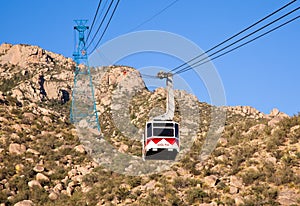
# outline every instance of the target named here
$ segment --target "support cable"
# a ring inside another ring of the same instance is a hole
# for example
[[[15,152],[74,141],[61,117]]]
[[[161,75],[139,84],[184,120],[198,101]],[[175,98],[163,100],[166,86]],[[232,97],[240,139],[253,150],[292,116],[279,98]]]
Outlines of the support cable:
[[[158,77],[153,75],[145,74],[141,73],[141,75],[145,78],[154,79],[158,79]]]
[[[182,73],[182,71],[186,71],[186,69],[195,65],[196,65],[201,62],[213,56],[230,47],[247,38],[254,35],[256,33],[267,27],[268,27],[280,20],[290,15],[300,9],[300,7],[297,7],[297,8],[285,14],[269,23],[263,26],[247,35],[246,35],[232,43],[222,48],[211,54],[206,57],[203,58],[195,62],[190,65],[188,65],[175,72],[176,73]],[[205,54],[206,53],[202,53],[201,55]],[[175,69],[171,70],[174,71]]]
[[[114,15],[120,1],[121,0],[118,0],[111,15],[107,24],[100,38],[92,50],[89,54],[93,53],[93,51],[97,48],[101,41],[111,21]]]
[[[97,35],[100,30],[100,29],[102,26],[107,16],[114,1],[115,0],[112,0],[108,7],[108,9],[107,9],[105,14],[97,30],[92,39],[86,48],[88,49],[91,45],[92,43],[95,39]]]
[[[280,24],[281,25],[274,27],[276,28],[271,29],[268,31],[246,42],[223,53],[213,58],[203,62],[199,62],[198,64],[194,65],[194,67],[198,67],[213,60],[225,55],[232,52],[237,49],[242,47],[264,36],[286,25],[300,18],[300,15],[297,16],[284,23]],[[184,70],[182,70],[175,73],[173,74],[179,74],[187,71],[193,68],[187,68]],[[210,57],[209,55],[207,58],[203,59],[204,60]]]
[[[87,42],[91,33],[92,30],[97,17],[99,9],[100,9],[101,4],[102,0],[99,0],[98,6],[96,10],[96,12],[93,19],[92,24],[87,36],[86,41]]]
[[[172,2],[165,7],[161,10],[156,13],[144,21],[140,23],[140,24],[133,28],[128,31],[127,33],[131,32],[137,29],[147,23],[154,19],[156,17],[163,13],[165,11],[179,1],[180,0],[176,0]]]
[[[251,25],[246,28],[235,34],[229,38],[220,43],[201,54],[193,58],[187,62],[184,63],[178,66],[171,70],[171,72],[173,72],[179,69],[184,66],[188,65],[188,63],[190,63],[195,60],[207,53],[226,43],[236,37],[252,28],[258,24],[269,18],[285,8],[292,4],[296,2],[298,0],[294,0],[273,12]]]

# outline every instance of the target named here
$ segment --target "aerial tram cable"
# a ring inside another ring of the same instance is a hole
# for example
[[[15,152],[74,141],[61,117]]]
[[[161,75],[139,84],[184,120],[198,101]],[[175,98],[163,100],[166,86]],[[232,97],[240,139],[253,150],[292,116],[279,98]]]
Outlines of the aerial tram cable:
[[[173,72],[179,69],[184,66],[185,66],[189,63],[190,63],[195,60],[207,53],[226,43],[236,37],[252,28],[258,24],[269,18],[285,8],[292,4],[296,2],[298,0],[294,0],[273,12],[261,19],[244,29],[237,33],[220,43],[206,51],[186,62],[178,66],[171,70],[171,72]]]
[[[96,20],[98,13],[99,10],[101,5],[102,0],[100,0],[98,4],[98,6],[96,10],[96,12],[93,19],[92,24],[90,28],[87,36],[86,41],[88,41],[90,35]]]
[[[145,74],[141,73],[141,74],[144,78],[153,79],[158,79],[158,77],[153,75]]]
[[[194,65],[194,67],[198,67],[213,60],[225,55],[232,52],[237,49],[242,47],[264,36],[286,25],[300,18],[300,15],[297,16],[287,21],[264,33],[244,43],[239,45],[239,46],[234,47],[234,48],[227,51],[221,54],[203,62],[199,62],[198,64]],[[179,74],[187,71],[193,68],[187,68],[184,70],[182,70],[175,73],[173,74]],[[208,57],[204,59],[207,59],[211,56],[208,56]]]
[[[184,71],[190,70],[190,67],[194,66],[207,59],[219,53],[245,39],[266,28],[267,27],[268,27],[280,20],[290,15],[300,9],[300,7],[297,7],[297,8],[285,14],[269,23],[261,27],[247,35],[246,35],[232,43],[224,47],[209,55],[195,62],[190,65],[188,65],[183,68],[182,68],[174,73],[174,74],[178,74],[183,72]],[[202,52],[201,56],[203,54]],[[175,69],[171,70],[174,71],[174,70]]]
[[[244,29],[236,34],[217,45],[213,47],[205,52],[200,54],[192,59],[175,68],[170,71],[175,73],[173,75],[182,73],[191,69],[190,67],[194,66],[199,67],[197,66],[204,65],[200,62],[206,61],[203,63],[206,63],[217,58],[215,58],[208,60],[211,57],[238,43],[239,42],[253,35],[263,29],[275,23],[285,17],[299,10],[299,7],[285,14],[271,22],[265,25],[251,33],[237,40],[229,45],[224,47],[213,53],[197,61],[190,65],[188,65],[188,63],[193,61],[207,53],[227,42],[237,36],[243,33],[259,23],[273,15],[288,6],[296,1],[296,0],[289,3],[277,10],[268,15],[245,29]],[[157,76],[155,76],[147,74],[140,74],[144,77],[149,78],[157,78]],[[216,56],[218,58],[232,51],[237,49],[236,47],[228,52],[225,52],[220,55]],[[271,29],[272,31],[265,32],[267,33],[259,36],[261,37],[275,30],[277,29]],[[183,66],[186,66],[175,72],[174,72],[174,71],[178,69]],[[242,45],[245,45],[255,40],[250,40],[250,42]],[[284,23],[281,27],[288,23]],[[242,46],[238,46],[239,49]],[[291,21],[293,21],[297,19],[297,18],[293,20]],[[253,38],[256,39],[258,38]]]
[[[107,7],[108,3],[109,0],[105,0],[104,5],[103,5],[101,10],[99,14],[98,13],[98,18],[96,18],[95,23],[96,25],[99,17],[100,18],[104,12],[105,8]],[[92,29],[90,29],[90,32],[92,32]],[[88,40],[87,41],[88,43]]]
[[[144,21],[140,23],[140,24],[133,28],[128,31],[127,33],[131,32],[137,29],[147,23],[152,20],[156,17],[163,13],[165,11],[179,1],[180,0],[176,0],[172,2],[162,9],[150,17]]]
[[[103,24],[107,16],[114,1],[115,0],[112,0],[109,5],[107,10],[106,11],[106,12],[99,26],[98,27],[98,28],[95,33],[92,39],[86,48],[88,49],[91,45],[92,43],[95,39]]]
[[[96,44],[93,49],[89,54],[93,53],[93,51],[97,48],[101,41],[111,21],[114,15],[120,1],[121,0],[117,0],[117,2],[112,13],[106,26],[100,38]]]

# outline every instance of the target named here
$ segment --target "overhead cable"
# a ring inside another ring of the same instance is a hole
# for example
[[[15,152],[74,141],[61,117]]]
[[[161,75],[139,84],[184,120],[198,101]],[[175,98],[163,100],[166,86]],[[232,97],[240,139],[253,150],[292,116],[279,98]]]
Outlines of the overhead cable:
[[[198,62],[198,64],[195,64],[194,67],[198,67],[215,59],[219,58],[224,55],[234,51],[235,50],[244,46],[266,35],[272,32],[273,32],[278,29],[300,18],[300,15],[297,16],[283,23],[278,26],[274,27],[276,28],[271,29],[264,33],[242,44],[221,54],[203,62]],[[179,74],[187,71],[193,68],[186,68],[186,69],[178,71],[179,72],[173,73],[175,74]],[[206,59],[210,57],[205,58]]]
[[[98,28],[89,44],[88,43],[87,49],[89,48],[95,39],[103,24],[107,16],[114,1],[115,0],[112,0],[109,5],[107,10],[106,11],[106,12],[103,18],[102,19],[102,20],[99,26],[98,27]]]
[[[95,21],[97,18],[98,12],[100,8],[102,0],[99,0],[98,7],[97,6],[96,12],[93,19],[92,24],[90,28],[87,36],[86,41],[88,41],[90,35],[94,25]]]
[[[91,53],[97,48],[101,41],[111,21],[114,15],[120,1],[121,0],[117,0],[117,2],[110,17],[106,26],[101,36],[98,41],[94,47],[90,52]]]
[[[150,21],[161,14],[169,8],[179,1],[180,0],[176,0],[172,2],[162,9],[147,19],[139,24],[135,27],[129,30],[128,33],[133,31],[137,29]]]
[[[225,40],[213,47],[197,56],[193,58],[187,62],[184,63],[178,66],[171,70],[171,72],[173,72],[181,68],[182,67],[187,65],[193,61],[197,59],[205,54],[209,52],[226,43],[236,37],[244,33],[258,24],[264,21],[277,13],[290,5],[296,2],[298,0],[293,0],[280,8],[264,17],[253,24],[244,29],[237,33]]]

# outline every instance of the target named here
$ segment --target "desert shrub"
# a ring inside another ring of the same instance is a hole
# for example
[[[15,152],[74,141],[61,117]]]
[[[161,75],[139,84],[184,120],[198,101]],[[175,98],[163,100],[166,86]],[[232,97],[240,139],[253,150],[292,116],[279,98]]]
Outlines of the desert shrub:
[[[270,179],[270,181],[276,184],[276,185],[280,185],[289,183],[294,181],[297,180],[297,179],[294,174],[294,173],[290,167],[286,165],[284,165],[282,166],[277,168],[276,172],[273,175]]]
[[[229,186],[227,186],[224,182],[220,181],[216,186],[217,189],[222,190],[225,192],[229,192]]]
[[[298,159],[300,159],[300,152],[296,152],[295,154]]]
[[[65,169],[60,167],[54,166],[52,166],[48,168],[52,168],[55,169],[55,173],[51,174],[50,177],[51,180],[59,180],[63,179],[67,176],[67,172],[69,172]]]
[[[195,166],[197,163],[196,161],[191,158],[191,157],[195,155],[195,153],[194,155],[191,151],[190,153],[185,156],[185,157],[180,160],[182,164],[182,167],[186,169],[187,170],[189,170],[192,174],[199,175],[200,173],[201,172],[197,170]]]
[[[83,179],[83,181],[86,185],[91,186],[95,183],[99,181],[98,174],[96,173],[92,173],[85,175]]]
[[[244,183],[247,185],[253,184],[252,183],[256,180],[262,180],[264,178],[264,174],[261,172],[257,170],[251,169],[250,169],[246,171],[242,174],[241,175],[242,178]]]
[[[290,128],[296,125],[300,125],[300,112],[299,114],[294,116],[290,118],[285,118],[281,121],[278,124],[278,125],[280,128],[280,130],[286,133],[288,133],[290,130]]]
[[[153,191],[149,191],[148,196],[144,198],[141,199],[139,203],[142,206],[157,205],[168,205],[162,201],[164,200],[162,200],[156,195],[155,195]]]
[[[200,179],[191,178],[175,177],[173,181],[172,182],[173,187],[177,189],[182,189],[192,187],[197,187],[195,186],[200,185],[202,188],[202,184],[203,184]]]
[[[127,181],[129,185],[133,188],[138,186],[141,185],[142,181],[141,177],[130,177]]]
[[[8,203],[8,199],[7,199],[9,195],[6,191],[2,190],[0,190],[0,202],[6,204]]]
[[[275,136],[271,136],[267,139],[266,144],[266,148],[268,152],[270,152],[275,149],[279,146],[280,146],[282,142],[279,137]]]
[[[120,187],[116,192],[116,197],[117,195],[118,200],[124,200],[130,195],[130,191],[129,189],[124,187]]]
[[[273,156],[278,160],[279,160],[283,157],[284,153],[282,150],[272,150],[274,151],[270,151],[272,152],[272,156]]]
[[[276,201],[278,194],[278,192],[276,188],[273,188],[268,185],[269,184],[263,183],[259,183],[252,185],[249,191],[250,195],[250,198],[245,199],[244,204],[245,205],[254,205],[252,206],[259,205],[272,205],[277,206],[280,204]]]
[[[14,177],[10,179],[10,190],[16,192],[17,194],[17,195],[13,197],[15,198],[13,199],[14,203],[15,203],[24,199],[27,199],[29,196],[29,190],[26,179],[19,176],[14,176]]]
[[[261,172],[263,173],[267,180],[269,180],[274,174],[276,170],[276,169],[273,163],[268,161],[264,161],[263,163],[263,167],[261,168]]]
[[[169,205],[175,206],[184,205],[183,201],[178,197],[174,194],[169,197],[167,197],[168,201],[170,204]]]
[[[231,206],[235,205],[235,200],[230,197],[226,196],[224,199],[223,201],[222,199],[222,203],[225,205],[227,205]]]
[[[187,200],[189,204],[196,203],[196,202],[203,203],[205,198],[209,195],[200,188],[191,188],[193,189],[189,189],[186,193],[187,193]]]
[[[189,182],[185,179],[181,177],[176,177],[173,182],[173,186],[177,189],[181,188],[185,188],[185,187],[189,186]]]
[[[270,136],[272,131],[272,127],[268,126],[265,126],[264,130],[263,131],[265,135]]]

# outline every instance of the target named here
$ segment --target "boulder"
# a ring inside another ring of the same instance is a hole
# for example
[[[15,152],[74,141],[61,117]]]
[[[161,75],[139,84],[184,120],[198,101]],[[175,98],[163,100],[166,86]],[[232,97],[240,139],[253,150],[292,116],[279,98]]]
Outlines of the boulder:
[[[34,154],[35,155],[39,155],[41,154],[37,151],[33,149],[30,148],[26,150],[28,151],[26,152]]]
[[[33,206],[34,205],[32,201],[30,200],[24,200],[19,202],[18,201],[15,205],[14,203],[14,206]]]
[[[53,200],[57,200],[59,196],[58,194],[54,192],[50,192],[49,197],[48,195],[49,199]]]
[[[26,152],[26,148],[25,145],[21,144],[13,143],[9,145],[9,153],[12,154],[20,155],[25,153]]]
[[[212,187],[214,187],[218,179],[217,176],[213,175],[208,176],[204,177],[204,183],[209,186]]]
[[[237,187],[231,186],[230,185],[229,192],[231,194],[237,194],[239,191]]]
[[[242,179],[239,178],[235,176],[230,176],[230,185],[235,187],[240,188],[243,186],[243,182]]]
[[[85,149],[83,145],[77,145],[76,147],[75,145],[75,149],[74,147],[75,151],[76,151],[82,154],[85,154],[86,153]]]
[[[43,121],[49,124],[52,123],[52,119],[51,118],[47,116],[43,116],[42,119]]]
[[[287,188],[283,188],[280,192],[279,190],[278,196],[278,200],[277,201],[282,205],[297,205],[299,203],[298,201],[300,197],[300,193],[299,195],[295,190]]]
[[[33,181],[29,181],[28,184],[29,188],[34,188],[35,187],[42,188],[41,184],[36,180],[31,180]]]
[[[300,126],[300,125],[296,125],[290,128],[290,133],[295,134],[296,136],[297,132],[298,130],[299,132]]]
[[[22,126],[21,128],[20,124],[16,124],[11,126],[12,128],[13,129],[17,132],[22,132]]]
[[[155,187],[156,181],[155,180],[151,180],[151,181],[142,186],[141,189],[142,191],[149,190],[153,190]]]
[[[71,169],[68,173],[68,177],[70,178],[76,176],[78,173],[77,169]]]
[[[32,113],[27,112],[23,114],[23,117],[28,120],[31,121],[33,121],[35,119],[35,115]]]
[[[44,167],[40,165],[36,165],[33,169],[34,171],[39,173],[44,171]]]
[[[124,153],[128,150],[128,145],[123,144],[119,147],[118,151]]]
[[[73,193],[74,189],[73,185],[69,184],[66,189],[66,192],[68,196],[71,196]],[[72,182],[71,181],[71,183],[72,183]]]
[[[269,115],[270,117],[274,117],[277,116],[280,112],[277,108],[273,108],[275,109],[272,109]]]
[[[0,122],[3,122],[1,123],[6,124],[10,122],[5,118],[4,117],[0,117]]]
[[[228,142],[227,138],[226,138],[220,137],[222,138],[219,138],[218,142],[223,146],[225,146]]]
[[[255,131],[259,131],[259,132],[264,130],[266,126],[263,124],[258,124],[254,126],[253,126],[250,128],[249,128],[248,132],[245,133],[247,134],[251,133]]]
[[[283,118],[279,116],[277,116],[275,117],[268,122],[268,126],[273,127],[280,122]]]
[[[244,201],[242,197],[238,196],[234,198],[235,204],[235,205],[240,206],[240,205],[244,205]]]
[[[73,177],[72,176],[71,180],[77,183],[81,183],[83,180],[84,176],[82,175],[77,175]]]
[[[77,167],[78,173],[84,175],[91,173],[90,172],[90,167],[88,166],[79,166],[81,167]]]
[[[63,189],[63,185],[60,183],[58,183],[58,184],[54,186],[53,191],[56,193],[60,193]]]
[[[47,176],[41,173],[38,173],[36,176],[36,180],[40,182],[49,182],[50,180]]]

